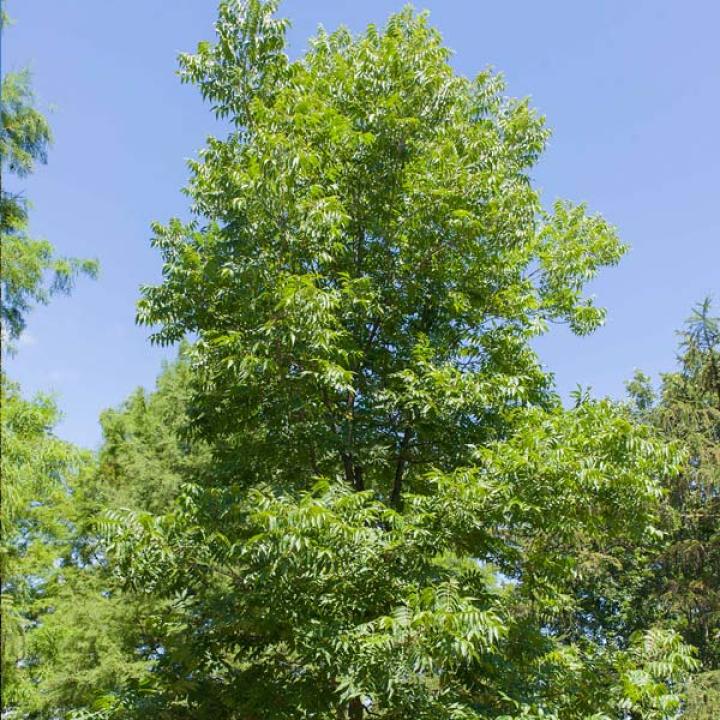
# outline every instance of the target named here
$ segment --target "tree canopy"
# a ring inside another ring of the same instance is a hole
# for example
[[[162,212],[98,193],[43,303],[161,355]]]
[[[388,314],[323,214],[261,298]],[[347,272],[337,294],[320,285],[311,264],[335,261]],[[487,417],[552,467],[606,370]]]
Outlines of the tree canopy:
[[[47,303],[53,292],[69,293],[79,272],[95,276],[99,267],[96,261],[57,256],[51,242],[32,238],[28,232],[28,202],[21,192],[13,192],[7,189],[7,174],[22,178],[31,173],[37,163],[46,162],[51,133],[47,120],[36,107],[29,71],[5,73],[2,79],[0,111],[0,172],[2,176],[2,189],[0,195],[0,240],[2,244],[0,259],[0,317],[3,345],[10,346],[21,334],[26,324],[26,317],[32,305]]]
[[[582,336],[602,326],[605,314],[586,289],[601,270],[619,263],[626,249],[611,224],[579,203],[544,203],[532,179],[550,132],[528,101],[507,97],[501,76],[485,70],[471,79],[458,74],[428,16],[407,8],[360,33],[321,30],[295,60],[286,53],[287,26],[275,0],[222,0],[214,40],[180,57],[181,79],[196,86],[228,130],[190,163],[191,220],[155,224],[153,244],[163,261],[162,281],[142,288],[136,316],[157,344],[181,344],[177,361],[165,365],[152,392],[140,388],[100,417],[104,442],[94,454],[55,437],[58,409],[49,396],[28,400],[10,379],[2,375],[2,717],[42,720],[677,720],[711,720],[720,704],[720,516],[720,332],[708,301],[700,306],[682,334],[678,370],[662,376],[659,396],[642,373],[629,384],[631,403],[596,398],[580,390],[564,403],[533,348],[534,339],[559,324]],[[95,262],[60,258],[49,243],[29,237],[26,199],[2,188],[2,317],[4,342],[18,339],[33,305],[70,288],[78,272],[95,273]],[[35,104],[26,73],[3,78],[2,171],[20,178],[45,159],[51,131]]]
[[[623,636],[623,606],[613,593],[613,574],[633,572],[654,541],[661,478],[676,472],[677,455],[619,407],[583,398],[571,410],[564,410],[529,343],[551,323],[562,322],[581,335],[600,326],[604,314],[583,291],[600,268],[617,263],[625,249],[606,220],[564,200],[545,211],[529,177],[549,135],[526,101],[505,98],[501,78],[485,72],[470,80],[454,73],[439,34],[409,8],[361,34],[319,32],[302,58],[290,62],[284,51],[286,24],[271,1],[220,5],[216,40],[181,58],[182,71],[232,128],[226,139],[211,139],[192,169],[189,192],[197,220],[156,226],[154,243],[164,257],[163,283],[143,290],[138,319],[154,328],[155,342],[170,343],[192,334],[188,433],[208,444],[214,461],[185,490],[175,511],[160,518],[141,513],[113,517],[113,556],[129,587],[147,589],[171,604],[162,653],[154,676],[155,715],[240,718],[363,717],[407,718],[618,717],[629,711],[669,719],[679,706],[674,686],[694,661],[675,633],[657,628]]]
[[[663,526],[668,538],[653,564],[653,571],[645,588],[653,595],[653,612],[666,616],[688,642],[698,649],[702,672],[691,686],[687,716],[692,719],[710,720],[720,706],[720,322],[713,314],[711,300],[707,299],[695,308],[680,336],[679,369],[663,375],[659,396],[655,396],[650,379],[639,372],[630,385],[630,389],[641,417],[659,429],[666,438],[681,442],[687,453],[680,473],[668,478]]]

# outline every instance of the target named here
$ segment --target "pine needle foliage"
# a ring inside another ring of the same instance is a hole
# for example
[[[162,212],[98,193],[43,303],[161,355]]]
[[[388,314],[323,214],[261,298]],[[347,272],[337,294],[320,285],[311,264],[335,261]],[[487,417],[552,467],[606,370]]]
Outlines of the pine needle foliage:
[[[691,682],[686,717],[699,720],[716,716],[719,708],[718,677],[720,670],[720,322],[713,312],[712,301],[708,298],[698,304],[681,332],[677,371],[662,375],[659,396],[655,396],[650,378],[639,372],[629,386],[638,415],[659,430],[666,438],[682,445],[687,455],[679,473],[667,478],[663,529],[667,536],[663,549],[652,559],[650,576],[645,586],[644,603],[649,592],[654,600],[650,605],[655,615],[664,617],[698,652],[700,674]]]

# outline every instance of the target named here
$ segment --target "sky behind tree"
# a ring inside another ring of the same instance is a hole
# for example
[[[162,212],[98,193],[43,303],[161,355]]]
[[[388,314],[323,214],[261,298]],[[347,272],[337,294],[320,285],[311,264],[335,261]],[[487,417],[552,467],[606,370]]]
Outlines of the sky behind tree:
[[[577,338],[558,327],[536,344],[564,394],[577,385],[592,386],[594,394],[620,397],[635,366],[653,374],[672,368],[676,343],[674,335],[695,302],[710,292],[720,296],[720,194],[717,187],[720,58],[716,38],[720,6],[709,0],[680,3],[669,0],[620,0],[486,3],[468,0],[428,0],[415,6],[427,9],[454,54],[456,70],[470,76],[490,65],[506,74],[509,95],[531,96],[533,106],[546,116],[554,135],[534,177],[548,206],[557,196],[585,202],[615,225],[632,250],[618,268],[605,271],[593,286],[599,303],[609,308],[607,325],[589,338]],[[98,281],[81,280],[72,296],[34,310],[7,370],[29,392],[55,390],[66,417],[58,429],[62,437],[92,448],[100,441],[99,411],[122,401],[136,385],[152,386],[163,357],[172,357],[175,350],[150,347],[147,329],[133,325],[139,285],[159,280],[161,258],[149,247],[150,222],[188,216],[188,202],[180,191],[188,177],[185,160],[195,156],[208,134],[224,132],[192,87],[181,85],[175,74],[177,52],[192,50],[200,39],[212,39],[216,5],[212,0],[21,0],[3,3],[16,24],[3,36],[3,73],[30,65],[41,109],[48,111],[55,138],[48,165],[12,187],[32,200],[31,232],[51,241],[61,254],[98,257],[102,268]],[[280,10],[292,19],[291,52],[300,54],[319,23],[332,30],[342,23],[357,31],[371,21],[380,24],[403,5],[402,0],[287,0]]]

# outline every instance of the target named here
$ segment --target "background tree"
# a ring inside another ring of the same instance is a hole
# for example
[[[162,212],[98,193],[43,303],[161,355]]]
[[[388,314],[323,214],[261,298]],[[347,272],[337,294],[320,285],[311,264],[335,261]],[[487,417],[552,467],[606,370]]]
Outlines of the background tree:
[[[88,459],[69,445],[53,437],[50,430],[57,418],[57,410],[49,399],[40,397],[32,401],[22,399],[17,386],[2,378],[2,498],[0,556],[0,571],[2,579],[2,684],[4,709],[31,702],[32,687],[25,681],[21,666],[27,657],[27,631],[36,625],[38,616],[42,614],[48,586],[52,584],[55,576],[54,562],[61,554],[71,532],[67,524],[69,498],[67,490],[68,484]]]
[[[195,222],[157,226],[155,242],[164,258],[163,284],[144,289],[138,316],[163,344],[196,334],[191,356],[189,415],[194,437],[208,444],[213,461],[184,492],[169,515],[115,514],[108,520],[116,566],[129,587],[150,593],[163,605],[161,649],[149,692],[116,698],[119,716],[218,718],[560,718],[671,718],[679,707],[676,689],[693,661],[675,633],[653,629],[629,638],[617,630],[616,609],[594,589],[613,573],[632,571],[654,531],[660,477],[673,474],[677,458],[621,407],[581,398],[575,408],[564,411],[529,344],[551,322],[565,322],[577,333],[591,332],[604,318],[583,292],[585,283],[625,251],[606,221],[564,201],[545,212],[529,176],[548,136],[542,120],[523,102],[504,98],[500,78],[484,72],[472,81],[454,74],[438,33],[408,9],[360,35],[320,32],[305,55],[291,63],[284,52],[286,21],[274,17],[276,2],[221,2],[216,41],[181,59],[182,70],[233,128],[225,140],[211,139],[191,173]]]
[[[2,591],[2,713],[14,717],[57,718],[72,708],[90,706],[101,688],[111,689],[126,685],[147,663],[135,655],[138,634],[132,605],[108,595],[109,582],[99,557],[92,558],[88,493],[93,486],[94,464],[90,454],[58,439],[52,432],[60,413],[50,397],[23,398],[19,387],[3,373],[0,408],[2,452],[2,509],[0,517],[0,580]],[[28,236],[28,202],[22,195],[7,190],[7,176],[26,177],[38,162],[45,162],[51,134],[46,120],[34,105],[28,72],[8,73],[3,77],[0,134],[2,193],[0,197],[0,225],[2,248],[0,280],[3,353],[23,330],[32,304],[46,302],[53,292],[68,292],[77,273],[96,274],[96,262],[58,257],[51,244]]]
[[[33,304],[46,303],[52,293],[69,292],[78,273],[95,276],[98,268],[97,261],[58,257],[49,241],[34,239],[28,233],[28,201],[20,192],[10,192],[7,186],[8,174],[21,178],[32,172],[36,164],[46,162],[51,133],[47,120],[35,107],[35,99],[31,88],[29,72],[25,70],[17,73],[7,73],[2,77],[0,112],[0,238],[2,249],[0,257],[0,320],[2,324],[2,341],[6,350],[25,328],[27,314]],[[3,12],[1,31],[7,24],[7,19]]]
[[[718,318],[713,317],[711,301],[707,299],[696,307],[680,335],[679,369],[662,375],[659,397],[655,398],[649,378],[640,372],[628,386],[641,416],[660,430],[667,438],[681,442],[688,454],[681,472],[667,480],[666,547],[655,560],[650,580],[657,610],[670,618],[687,642],[698,648],[702,673],[691,687],[687,717],[710,719],[720,706],[720,329]]]
[[[187,431],[190,388],[188,346],[182,344],[176,362],[165,363],[152,393],[140,387],[118,408],[106,410],[100,417],[103,434],[103,440],[98,456],[97,482],[102,489],[95,510],[100,513],[103,507],[124,508],[160,513],[170,511],[183,483],[195,478],[204,471],[207,460],[207,450],[192,439]]]
[[[28,636],[31,649],[37,648],[39,672],[33,676],[40,704],[40,717],[54,718],[61,712],[80,716],[102,705],[103,696],[131,689],[142,690],[159,651],[157,617],[162,615],[162,606],[154,607],[147,594],[123,592],[110,570],[95,526],[100,513],[123,507],[156,512],[167,512],[178,493],[184,474],[201,466],[202,453],[180,436],[185,416],[187,364],[182,358],[165,366],[152,393],[138,389],[118,408],[106,411],[101,417],[103,440],[96,463],[73,488],[71,515],[73,533],[63,553],[60,569],[63,581],[54,591],[52,597],[53,613],[43,617],[42,625]]]
[[[51,431],[59,413],[50,399],[23,400],[17,387],[6,382],[2,397],[3,477],[2,532],[3,626],[3,708],[18,717],[55,718],[94,712],[104,695],[143,687],[158,651],[157,609],[148,603],[148,595],[123,592],[110,572],[95,524],[99,514],[119,507],[166,513],[177,495],[185,473],[194,472],[202,465],[202,451],[181,438],[185,419],[187,362],[182,359],[163,368],[155,392],[135,391],[121,407],[106,411],[101,418],[104,440],[97,460],[54,437]]]

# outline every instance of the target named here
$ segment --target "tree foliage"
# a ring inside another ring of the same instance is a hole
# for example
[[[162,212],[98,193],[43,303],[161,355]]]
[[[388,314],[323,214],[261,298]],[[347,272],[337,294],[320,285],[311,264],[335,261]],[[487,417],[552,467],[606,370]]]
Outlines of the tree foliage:
[[[112,574],[95,524],[100,514],[121,507],[154,512],[169,511],[185,474],[200,466],[202,453],[179,437],[185,409],[187,363],[182,359],[165,367],[154,392],[135,391],[121,407],[106,411],[101,417],[104,439],[97,461],[51,434],[59,413],[50,399],[42,397],[30,402],[22,398],[16,385],[5,383],[2,401],[3,477],[2,532],[3,624],[3,708],[21,717],[52,718],[80,715],[102,705],[103,696],[143,687],[157,651],[156,605],[147,605],[147,594],[124,592]]]
[[[720,691],[718,497],[720,394],[720,330],[706,302],[683,332],[679,371],[664,375],[659,400],[642,374],[631,383],[633,406],[578,394],[564,407],[532,347],[533,339],[560,322],[579,335],[594,331],[605,319],[585,288],[601,269],[619,262],[625,250],[612,226],[582,205],[559,200],[548,210],[531,180],[549,131],[527,101],[507,98],[499,75],[458,76],[438,32],[409,8],[360,33],[319,31],[304,54],[291,61],[284,50],[288,21],[278,17],[276,0],[222,0],[214,41],[180,58],[183,81],[194,83],[230,129],[225,139],[213,138],[190,167],[193,221],[156,224],[154,243],[163,258],[163,282],[143,288],[137,317],[162,345],[183,341],[178,360],[165,366],[152,393],[138,388],[123,404],[102,414],[103,444],[95,457],[55,437],[58,409],[49,397],[23,398],[17,385],[2,376],[2,716],[31,719],[394,720],[708,720],[715,717]],[[78,272],[95,273],[95,263],[58,258],[51,245],[28,237],[26,200],[2,190],[2,321],[5,340],[17,339],[32,305],[69,288]],[[51,134],[22,72],[3,79],[2,170],[23,177],[45,158]]]
[[[70,291],[79,272],[95,277],[98,268],[97,261],[62,257],[57,255],[51,243],[31,237],[28,233],[28,217],[29,203],[23,195],[7,189],[7,174],[22,178],[31,173],[37,163],[45,163],[51,138],[50,128],[45,118],[36,108],[28,71],[4,74],[2,81],[0,112],[0,172],[2,176],[2,190],[0,194],[0,240],[2,244],[0,259],[0,317],[3,343],[8,345],[20,335],[25,327],[27,314],[34,303],[46,304],[53,293]]]
[[[100,688],[116,689],[124,686],[147,665],[133,658],[136,615],[126,598],[111,597],[96,535],[87,535],[91,524],[87,494],[94,465],[91,455],[57,438],[53,431],[60,414],[52,398],[42,395],[28,401],[17,386],[2,372],[0,405],[2,452],[2,510],[0,516],[0,580],[2,588],[2,717],[58,718],[74,707],[91,705]],[[0,134],[0,155],[2,162],[2,194],[0,198],[2,326],[3,351],[9,350],[24,328],[32,304],[47,302],[52,293],[69,291],[78,272],[95,275],[97,263],[58,257],[51,244],[28,236],[28,201],[20,194],[7,190],[7,174],[25,178],[38,162],[45,162],[51,137],[46,118],[36,109],[27,71],[3,76]]]
[[[153,393],[139,387],[119,408],[106,410],[100,417],[103,435],[103,441],[98,456],[98,482],[103,489],[96,509],[99,513],[103,507],[123,508],[159,513],[170,511],[184,481],[197,477],[206,464],[207,450],[187,434],[188,395],[190,391],[187,346],[182,346],[177,361],[164,365]]]
[[[33,626],[42,606],[47,586],[53,582],[54,571],[53,562],[61,553],[70,531],[65,521],[67,514],[67,483],[83,462],[82,456],[69,445],[53,437],[49,432],[57,417],[57,411],[49,399],[40,397],[31,402],[20,397],[19,388],[2,378],[2,498],[0,554],[0,574],[2,580],[2,655],[3,701],[10,706],[24,698],[29,690],[19,681],[18,661],[25,656],[25,632]]]
[[[94,541],[86,534],[89,518],[84,515],[86,487],[93,475],[92,456],[59,439],[52,433],[59,414],[53,402],[45,396],[26,401],[16,386],[3,378],[2,399],[2,541],[0,548],[0,575],[2,579],[2,688],[3,710],[19,717],[56,718],[71,708],[92,705],[100,688],[116,689],[127,684],[131,675],[134,631],[127,599],[111,598],[106,594],[110,584],[98,561],[97,533]]]
[[[586,283],[625,252],[612,227],[580,206],[559,202],[546,212],[529,176],[548,138],[544,123],[525,102],[505,98],[501,78],[485,72],[471,80],[455,75],[438,33],[409,9],[354,38],[347,30],[317,34],[307,53],[292,63],[284,53],[286,22],[275,17],[276,2],[221,2],[216,41],[180,58],[185,80],[193,82],[232,128],[226,139],[211,139],[192,169],[189,193],[198,219],[154,228],[164,263],[162,284],[144,289],[138,315],[162,344],[193,334],[188,412],[191,436],[207,444],[212,461],[186,488],[170,514],[114,513],[106,521],[116,568],[129,587],[150,592],[162,605],[162,648],[148,689],[116,698],[118,714],[205,718],[587,718],[673,718],[679,707],[678,687],[694,660],[674,631],[652,627],[628,636],[616,576],[634,573],[657,539],[658,478],[674,474],[679,456],[620,407],[579,397],[576,408],[563,410],[529,343],[551,323],[562,322],[581,335],[601,325],[603,314],[584,293]]]
[[[639,372],[629,387],[640,416],[658,428],[667,438],[681,443],[687,454],[680,473],[668,478],[664,529],[668,536],[667,542],[653,564],[650,586],[656,611],[668,617],[687,642],[697,648],[703,674],[692,684],[687,717],[692,718],[711,718],[719,707],[720,659],[720,328],[718,318],[713,315],[711,301],[707,299],[695,308],[680,336],[679,369],[663,375],[659,396],[655,397],[649,377]]]

